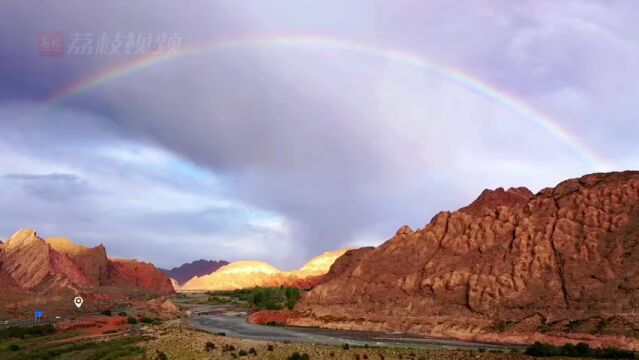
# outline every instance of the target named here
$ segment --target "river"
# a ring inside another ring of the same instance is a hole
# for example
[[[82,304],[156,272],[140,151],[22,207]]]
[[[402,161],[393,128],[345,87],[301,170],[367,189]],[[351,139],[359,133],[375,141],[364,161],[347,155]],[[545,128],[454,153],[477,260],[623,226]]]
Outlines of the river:
[[[477,349],[482,348],[488,350],[522,349],[521,346],[511,345],[480,343],[456,340],[452,339],[426,338],[402,334],[395,334],[376,332],[343,330],[312,328],[256,325],[248,323],[246,314],[224,306],[208,305],[200,305],[192,308],[189,320],[190,326],[213,333],[223,333],[227,336],[255,340],[308,343],[328,345],[341,345],[347,343],[354,346],[397,347],[452,349]]]

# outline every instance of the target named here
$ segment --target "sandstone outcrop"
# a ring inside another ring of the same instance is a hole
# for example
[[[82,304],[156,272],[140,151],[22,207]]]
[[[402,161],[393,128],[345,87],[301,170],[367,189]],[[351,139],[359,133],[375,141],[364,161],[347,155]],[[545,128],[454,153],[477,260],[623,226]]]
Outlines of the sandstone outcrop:
[[[366,254],[374,249],[374,247],[364,247],[357,249],[352,249],[347,251],[340,257],[336,260],[324,277],[322,281],[326,282],[339,277],[343,275],[347,276],[351,273],[353,269],[357,264]]]
[[[155,294],[166,295],[171,294],[175,292],[169,278],[151,264],[142,262],[136,260],[122,259],[111,259],[108,265],[108,277],[107,284],[111,286],[122,287],[135,287],[151,291]]]
[[[111,260],[107,258],[106,251],[102,245],[92,248],[77,245],[64,238],[53,238],[46,241],[39,237],[36,232],[30,229],[22,229],[14,234],[3,246],[0,256],[0,286],[3,290],[7,289],[18,290],[34,294],[56,294],[60,292],[78,293],[82,292],[99,293],[103,287],[112,287],[108,292],[118,291],[126,293],[133,290],[153,294],[169,294],[174,292],[170,280],[166,276],[151,265],[133,260]]]
[[[252,324],[269,325],[285,325],[293,321],[300,316],[297,312],[289,310],[260,310],[249,315],[247,321]]]
[[[628,346],[636,348],[639,320],[636,310],[639,305],[639,171],[589,175],[565,181],[552,188],[546,188],[534,195],[525,188],[486,191],[472,204],[457,211],[438,213],[424,229],[401,228],[394,237],[375,249],[347,254],[334,265],[324,282],[305,295],[295,308],[303,316],[288,323],[338,328],[395,331],[426,335],[497,341],[528,341],[554,333],[595,332],[601,335],[631,338]],[[575,324],[589,324],[588,331],[580,330]]]
[[[84,246],[72,243],[69,239],[60,237],[56,238],[49,238],[45,241],[56,251],[65,255],[75,263],[84,275],[95,286],[106,283],[108,278],[108,268],[109,260],[108,260],[105,247],[101,244],[93,248],[88,248]]]
[[[38,237],[34,230],[22,229],[14,234],[8,241],[1,255],[0,262],[3,266],[0,270],[12,278],[21,288],[41,292],[45,292],[64,287],[88,287],[92,285],[76,264],[67,257],[55,251],[42,239]]]

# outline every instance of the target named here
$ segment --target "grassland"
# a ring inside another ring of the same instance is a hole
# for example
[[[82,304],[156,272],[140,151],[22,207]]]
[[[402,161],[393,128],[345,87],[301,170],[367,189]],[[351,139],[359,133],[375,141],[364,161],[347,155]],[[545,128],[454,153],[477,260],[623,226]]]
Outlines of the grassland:
[[[7,360],[45,360],[50,359],[73,360],[126,359],[143,359],[145,350],[138,345],[147,338],[140,336],[125,337],[107,341],[68,341],[77,335],[77,333],[68,332],[39,336],[28,336],[23,339],[15,338],[0,342],[0,359]]]

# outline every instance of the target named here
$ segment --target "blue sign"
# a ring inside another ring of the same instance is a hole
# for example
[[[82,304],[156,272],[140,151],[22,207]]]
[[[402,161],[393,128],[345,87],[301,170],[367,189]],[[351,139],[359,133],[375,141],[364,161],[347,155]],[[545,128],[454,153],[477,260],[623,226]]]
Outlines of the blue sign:
[[[36,318],[41,318],[43,315],[43,311],[41,310],[38,310],[34,311],[34,314]]]

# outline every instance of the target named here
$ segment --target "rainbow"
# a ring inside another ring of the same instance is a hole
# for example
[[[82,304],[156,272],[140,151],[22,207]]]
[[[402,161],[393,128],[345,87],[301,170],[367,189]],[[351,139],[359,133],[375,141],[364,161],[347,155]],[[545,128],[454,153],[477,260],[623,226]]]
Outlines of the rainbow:
[[[401,50],[378,47],[354,41],[337,38],[313,36],[272,36],[268,37],[253,37],[228,40],[217,40],[192,44],[182,48],[176,53],[165,53],[142,56],[98,72],[53,92],[40,106],[46,108],[103,84],[152,66],[193,56],[208,54],[242,48],[269,47],[283,47],[323,49],[358,53],[381,58],[418,69],[463,87],[513,112],[521,118],[538,127],[568,147],[596,170],[601,171],[609,170],[611,166],[600,156],[563,128],[554,120],[536,110],[529,105],[495,86],[482,81],[458,69],[437,64],[418,55]]]

